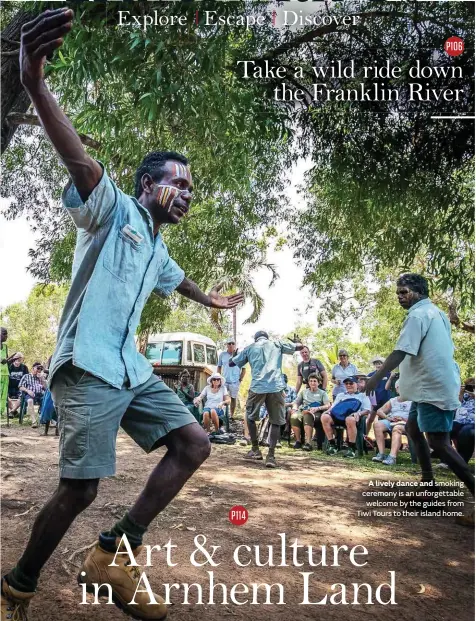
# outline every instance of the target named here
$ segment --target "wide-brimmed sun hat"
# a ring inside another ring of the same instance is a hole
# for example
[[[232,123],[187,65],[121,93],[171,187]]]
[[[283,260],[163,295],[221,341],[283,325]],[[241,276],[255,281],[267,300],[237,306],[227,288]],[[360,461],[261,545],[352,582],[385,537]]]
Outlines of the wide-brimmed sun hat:
[[[221,385],[224,385],[226,381],[224,377],[221,374],[217,373],[213,373],[207,380],[207,384],[210,385],[213,379],[220,379],[221,383]]]

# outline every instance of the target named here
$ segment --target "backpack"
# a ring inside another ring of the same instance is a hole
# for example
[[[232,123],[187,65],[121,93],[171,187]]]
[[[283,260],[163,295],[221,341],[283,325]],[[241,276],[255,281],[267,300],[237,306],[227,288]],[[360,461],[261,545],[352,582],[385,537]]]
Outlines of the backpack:
[[[332,407],[330,414],[339,421],[344,421],[346,417],[350,415],[359,411],[362,407],[361,401],[356,398],[351,398],[342,401]]]
[[[235,434],[231,433],[225,433],[215,434],[213,433],[209,435],[209,441],[212,443],[229,445],[230,444],[236,444],[236,438]]]

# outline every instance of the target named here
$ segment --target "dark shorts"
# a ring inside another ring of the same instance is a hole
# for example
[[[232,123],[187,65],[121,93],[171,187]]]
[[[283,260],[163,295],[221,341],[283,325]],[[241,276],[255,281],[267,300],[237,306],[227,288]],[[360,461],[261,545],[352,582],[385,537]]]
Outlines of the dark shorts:
[[[285,399],[282,392],[258,394],[253,392],[250,389],[246,404],[246,415],[248,420],[258,421],[261,406],[264,404],[268,413],[269,420],[271,424],[284,425],[286,421],[285,410]]]
[[[455,410],[443,410],[429,403],[419,403],[413,402],[409,414],[408,421],[416,420],[420,431],[424,433],[449,433],[452,429],[455,412]]]
[[[173,430],[197,421],[177,396],[164,382],[154,375],[138,387],[130,389],[125,385],[120,389],[115,388],[98,378],[68,362],[56,371],[50,388],[58,416],[60,434],[59,459],[60,478],[92,479],[115,475],[116,458],[116,438],[120,426],[147,454],[161,446],[166,435]]]

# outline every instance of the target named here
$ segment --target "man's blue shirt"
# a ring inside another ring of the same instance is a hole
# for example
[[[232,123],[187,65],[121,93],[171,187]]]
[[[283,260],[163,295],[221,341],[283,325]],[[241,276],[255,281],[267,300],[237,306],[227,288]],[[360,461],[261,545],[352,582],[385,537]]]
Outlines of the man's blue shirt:
[[[164,297],[170,295],[185,277],[184,272],[170,257],[160,234],[154,237],[152,219],[149,213],[138,201],[119,190],[104,171],[100,181],[84,204],[73,184],[63,191],[63,204],[78,229],[73,264],[71,288],[66,301],[59,328],[57,345],[50,367],[50,380],[61,365],[72,359],[75,365],[102,379],[116,388],[121,388],[127,375],[131,389],[147,381],[152,373],[152,367],[145,357],[138,353],[134,338],[144,305],[152,292]]]
[[[251,369],[252,378],[250,388],[251,391],[257,394],[273,393],[281,391],[285,389],[286,385],[283,378],[282,369],[282,353],[293,354],[296,349],[294,344],[277,341],[272,341],[262,336],[254,343],[246,347],[236,356],[232,360],[240,368],[249,362]]]

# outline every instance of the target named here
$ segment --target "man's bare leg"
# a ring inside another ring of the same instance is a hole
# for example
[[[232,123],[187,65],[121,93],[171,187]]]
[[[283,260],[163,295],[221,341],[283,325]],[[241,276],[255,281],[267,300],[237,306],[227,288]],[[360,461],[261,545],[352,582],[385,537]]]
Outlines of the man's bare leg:
[[[193,423],[172,431],[165,438],[164,443],[168,450],[157,466],[153,470],[144,489],[129,512],[130,517],[140,525],[147,527],[151,522],[170,502],[182,488],[188,480],[209,456],[211,448],[207,435],[198,424]]]
[[[70,479],[61,479],[56,491],[52,497],[39,513],[34,523],[28,544],[16,567],[6,576],[7,582],[16,589],[27,592],[34,591],[41,569],[54,551],[77,516],[89,506],[96,497],[99,479],[82,480]]]
[[[34,591],[41,569],[54,551],[77,516],[89,506],[96,497],[99,479],[85,480],[61,479],[58,488],[53,496],[36,518],[28,544],[16,568],[7,575],[7,583],[21,591]],[[204,431],[196,423],[171,431],[166,437],[164,443],[168,450],[150,476],[143,491],[130,511],[129,516],[145,531],[150,523],[170,502],[210,454],[210,444]]]

